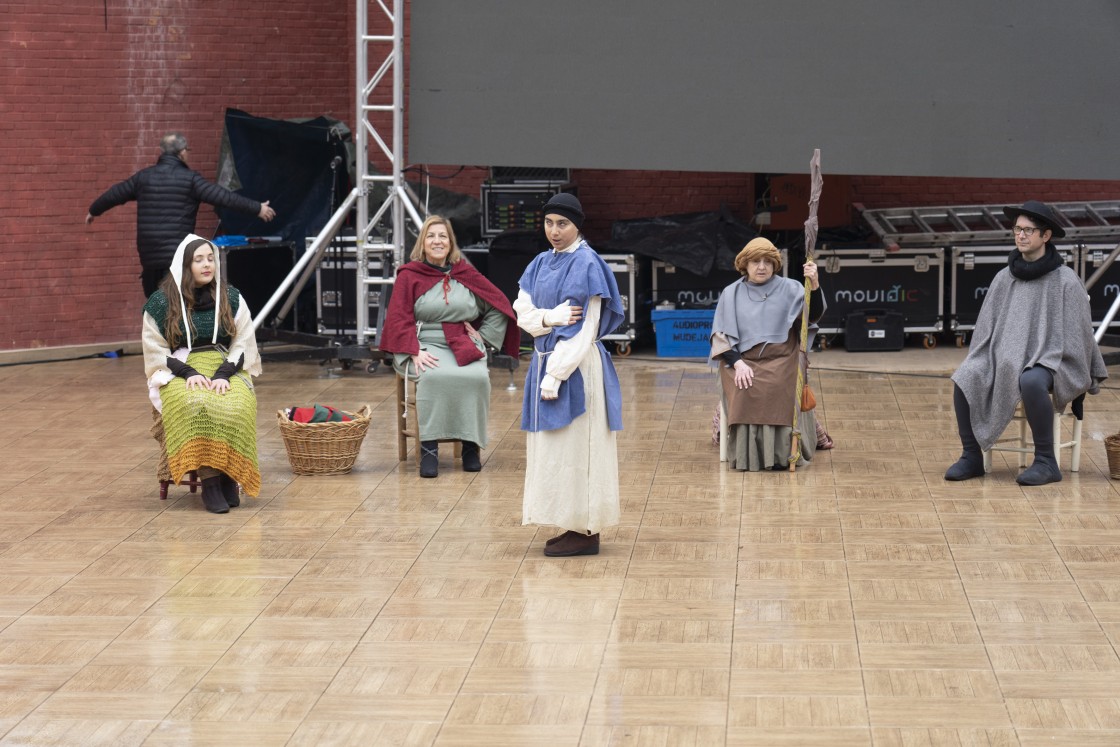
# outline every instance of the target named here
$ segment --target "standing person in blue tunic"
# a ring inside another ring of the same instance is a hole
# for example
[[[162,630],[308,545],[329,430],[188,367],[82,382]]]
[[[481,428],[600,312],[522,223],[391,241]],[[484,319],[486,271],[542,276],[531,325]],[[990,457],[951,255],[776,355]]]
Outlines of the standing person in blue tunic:
[[[527,374],[521,428],[528,432],[522,524],[554,525],[566,531],[546,541],[545,556],[556,557],[599,554],[599,530],[618,524],[620,517],[616,432],[622,429],[620,386],[610,357],[600,339],[615,329],[625,316],[614,274],[583,238],[580,231],[585,217],[580,202],[575,196],[563,193],[553,196],[543,208],[545,234],[553,248],[535,258],[520,279],[518,299],[513,304],[519,326],[534,337],[534,350]]]

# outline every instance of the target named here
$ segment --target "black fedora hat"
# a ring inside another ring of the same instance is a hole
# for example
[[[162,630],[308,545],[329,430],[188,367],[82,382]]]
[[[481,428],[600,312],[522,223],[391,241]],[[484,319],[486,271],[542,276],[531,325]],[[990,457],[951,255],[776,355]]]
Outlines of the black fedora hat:
[[[1061,238],[1065,236],[1065,231],[1059,224],[1055,212],[1047,205],[1037,200],[1029,200],[1019,207],[1009,206],[1003,208],[1003,212],[1013,222],[1020,215],[1025,215],[1033,221],[1050,229],[1054,238]]]

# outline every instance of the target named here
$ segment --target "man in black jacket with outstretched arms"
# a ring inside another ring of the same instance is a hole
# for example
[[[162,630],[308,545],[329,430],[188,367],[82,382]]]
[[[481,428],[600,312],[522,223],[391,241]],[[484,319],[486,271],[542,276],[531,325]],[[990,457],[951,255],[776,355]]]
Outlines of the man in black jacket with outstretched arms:
[[[175,131],[161,138],[161,154],[156,164],[137,172],[127,179],[112,186],[92,203],[86,217],[87,224],[113,207],[135,200],[137,204],[137,247],[142,267],[141,280],[146,298],[152,294],[165,274],[178,245],[186,235],[194,232],[197,213],[201,202],[257,215],[261,220],[268,222],[276,215],[269,203],[251,200],[210,182],[188,166],[188,144],[184,135]]]

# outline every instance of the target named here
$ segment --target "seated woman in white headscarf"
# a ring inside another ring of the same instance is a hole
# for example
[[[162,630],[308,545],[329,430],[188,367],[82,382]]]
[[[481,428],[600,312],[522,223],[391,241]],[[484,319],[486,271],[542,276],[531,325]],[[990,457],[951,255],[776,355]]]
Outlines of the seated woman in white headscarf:
[[[779,250],[767,239],[759,237],[750,241],[735,259],[735,267],[744,277],[722,290],[713,321],[710,357],[719,367],[723,400],[727,414],[728,460],[732,469],[753,471],[789,468],[794,411],[799,412],[801,465],[812,458],[818,441],[813,411],[801,411],[797,396],[798,367],[804,376],[806,363],[799,347],[805,295],[802,283],[777,275],[782,266]],[[811,285],[809,320],[812,325],[824,314],[825,304],[814,263],[808,262],[802,268]]]
[[[153,432],[164,446],[172,481],[178,483],[187,472],[195,471],[202,480],[202,500],[208,512],[225,513],[240,504],[238,484],[249,496],[257,496],[260,488],[256,431],[256,400],[251,378],[262,373],[251,314],[239,292],[225,281],[216,247],[204,238],[190,234],[179,244],[169,272],[143,308],[142,344],[150,399],[160,415]]]

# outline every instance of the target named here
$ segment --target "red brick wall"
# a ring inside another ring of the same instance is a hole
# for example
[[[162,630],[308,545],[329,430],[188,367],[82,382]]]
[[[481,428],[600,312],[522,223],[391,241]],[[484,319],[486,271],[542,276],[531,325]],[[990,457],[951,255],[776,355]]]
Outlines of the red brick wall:
[[[65,4],[5,0],[0,69],[0,246],[0,350],[138,339],[142,301],[134,243],[135,207],[119,206],[88,227],[82,223],[89,205],[107,186],[156,161],[159,137],[168,130],[183,130],[191,140],[191,166],[213,180],[224,112],[228,106],[271,118],[331,115],[353,126],[353,1],[311,3],[280,0],[265,4],[243,0],[171,0]],[[753,174],[615,171],[582,169],[571,174],[590,217],[586,230],[592,240],[608,236],[612,220],[717,209],[724,203],[743,221],[750,218],[755,200]],[[852,201],[871,207],[1012,202],[1033,198],[1054,201],[1120,198],[1120,182],[1065,182],[1041,180],[941,179],[859,176],[851,178]],[[429,165],[436,185],[476,197],[488,173],[486,166]],[[203,205],[197,227],[202,234],[214,231],[213,209]],[[371,10],[371,20],[381,32],[384,18]]]
[[[135,204],[119,206],[87,227],[83,221],[90,203],[112,184],[155,162],[162,133],[179,129],[189,137],[191,165],[213,181],[225,108],[238,108],[255,115],[280,118],[326,114],[352,123],[353,2],[251,2],[247,0],[51,3],[4,0],[0,72],[0,172],[5,178],[0,194],[0,350],[138,339],[142,296],[135,245]],[[211,207],[202,206],[197,230],[212,233],[216,219]]]

